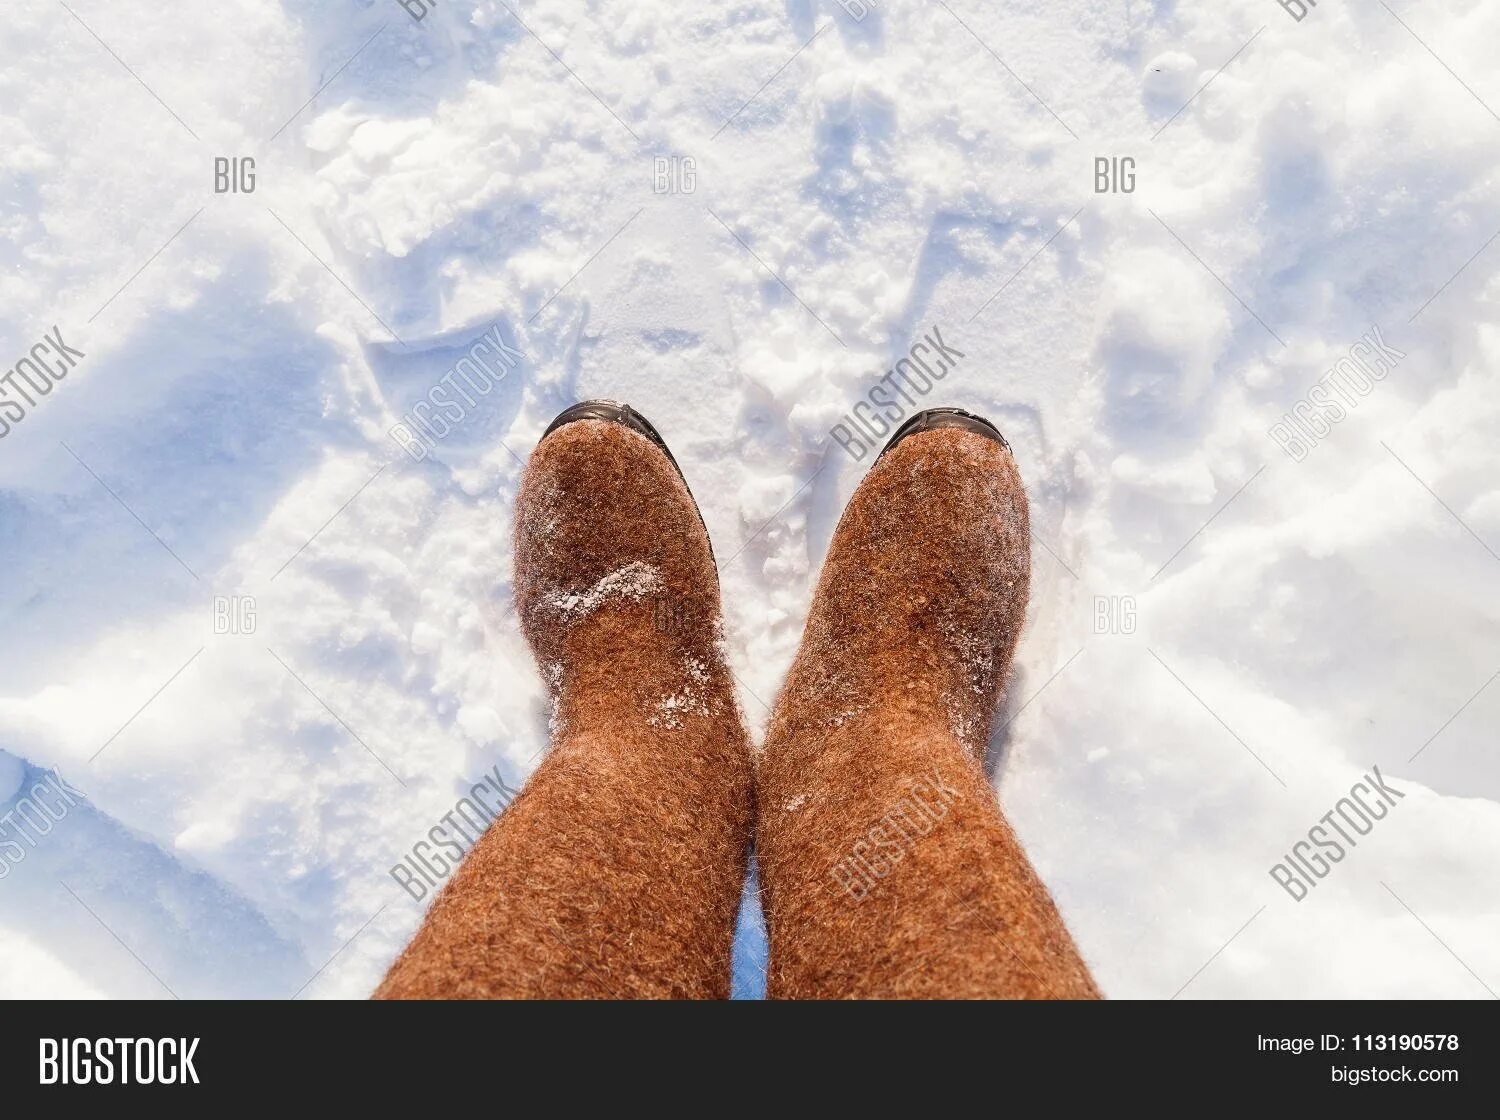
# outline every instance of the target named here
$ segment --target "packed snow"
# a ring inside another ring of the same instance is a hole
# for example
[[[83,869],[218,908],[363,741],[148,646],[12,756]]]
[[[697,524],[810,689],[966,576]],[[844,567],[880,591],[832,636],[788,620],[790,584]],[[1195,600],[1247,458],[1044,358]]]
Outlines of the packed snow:
[[[934,327],[962,357],[920,405],[959,404],[995,419],[1014,448],[1032,499],[1034,595],[990,760],[997,793],[1108,995],[1119,997],[1492,996],[1500,989],[1500,443],[1500,79],[1500,6],[1474,1],[979,4],[976,0],[744,0],[728,6],[559,0],[226,0],[207,11],[135,2],[20,0],[7,6],[0,105],[0,365],[12,378],[0,446],[0,522],[8,574],[0,588],[0,996],[364,997],[423,917],[390,871],[494,765],[519,787],[548,743],[548,694],[511,609],[510,525],[522,464],[552,415],[584,397],[629,400],[664,433],[697,496],[723,567],[725,638],[755,738],[794,654],[816,575],[841,508],[866,469],[829,431]],[[1271,871],[1375,766],[1399,795],[1299,902]],[[751,889],[737,952],[736,993],[756,995],[766,960]],[[1330,429],[1326,372],[1373,370]]]

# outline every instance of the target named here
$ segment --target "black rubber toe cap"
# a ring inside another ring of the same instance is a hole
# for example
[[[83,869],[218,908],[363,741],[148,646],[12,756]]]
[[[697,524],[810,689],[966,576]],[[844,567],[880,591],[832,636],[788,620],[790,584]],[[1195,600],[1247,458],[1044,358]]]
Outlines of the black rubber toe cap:
[[[887,454],[904,439],[916,433],[945,428],[955,428],[973,433],[994,441],[1010,452],[1010,446],[997,427],[985,418],[956,407],[941,407],[922,411],[911,417],[896,431],[880,454]]]
[[[589,400],[571,406],[560,413],[548,426],[543,434],[542,440],[558,429],[570,423],[582,420],[600,420],[620,424],[638,433],[656,445],[667,457],[679,475],[686,482],[685,476],[664,440],[652,424],[640,413],[627,404],[608,400]]]

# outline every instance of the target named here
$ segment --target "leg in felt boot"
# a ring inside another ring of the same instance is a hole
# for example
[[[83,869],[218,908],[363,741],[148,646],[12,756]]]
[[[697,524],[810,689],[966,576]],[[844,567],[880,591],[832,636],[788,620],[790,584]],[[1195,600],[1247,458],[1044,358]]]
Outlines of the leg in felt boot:
[[[646,436],[617,420],[576,419],[546,434],[527,467],[517,504],[515,573],[516,609],[555,701],[554,746],[515,802],[483,836],[433,905],[423,925],[375,995],[388,998],[507,997],[728,997],[730,948],[747,856],[751,796],[748,746],[719,644],[719,595],[711,549],[692,497],[667,454]],[[641,418],[616,406],[594,404],[586,414]]]
[[[769,994],[773,997],[953,997],[1098,998],[1097,990],[1050,898],[1001,813],[981,767],[992,715],[1023,621],[1029,583],[1029,535],[1026,497],[1010,451],[987,424],[940,413],[922,415],[904,437],[900,433],[859,486],[835,531],[797,658],[775,708],[757,776],[757,851],[770,939]]]

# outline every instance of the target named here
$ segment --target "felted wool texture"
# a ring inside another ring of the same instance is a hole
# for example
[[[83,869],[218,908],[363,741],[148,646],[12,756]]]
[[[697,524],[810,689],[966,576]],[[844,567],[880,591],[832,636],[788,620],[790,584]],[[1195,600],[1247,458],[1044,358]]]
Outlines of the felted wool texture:
[[[834,533],[797,657],[775,706],[756,776],[757,854],[770,942],[769,995],[774,998],[1098,998],[1098,991],[1052,901],[1002,815],[981,765],[1000,689],[1021,632],[1029,587],[1030,550],[1027,501],[1016,465],[1005,447],[968,431],[940,429],[908,436],[878,461],[858,487]]]
[[[544,438],[529,462],[517,500],[514,598],[523,629],[553,694],[553,747],[518,797],[472,849],[376,992],[377,998],[728,997],[732,935],[747,861],[751,806],[751,767],[748,743],[722,652],[718,581],[706,533],[688,490],[665,455],[652,442],[619,424],[589,419],[568,424]]]

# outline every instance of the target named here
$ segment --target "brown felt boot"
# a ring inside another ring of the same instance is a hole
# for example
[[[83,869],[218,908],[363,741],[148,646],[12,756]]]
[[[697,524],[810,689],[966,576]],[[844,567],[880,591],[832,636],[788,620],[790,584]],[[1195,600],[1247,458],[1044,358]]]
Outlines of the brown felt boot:
[[[383,997],[727,997],[730,983],[730,946],[748,856],[751,785],[748,745],[721,649],[718,577],[708,539],[692,496],[656,432],[633,410],[607,402],[588,402],[561,415],[532,455],[517,501],[514,595],[521,623],[554,698],[553,748],[516,801],[482,838],[433,905],[424,925],[376,993]]]
[[[757,852],[770,939],[769,994],[773,997],[1098,997],[1097,989],[1043,886],[999,810],[981,765],[998,696],[1022,627],[1030,579],[1027,499],[1010,449],[990,424],[955,410],[934,410],[914,418],[895,437],[857,489],[834,534],[796,660],[776,705],[757,775]]]

